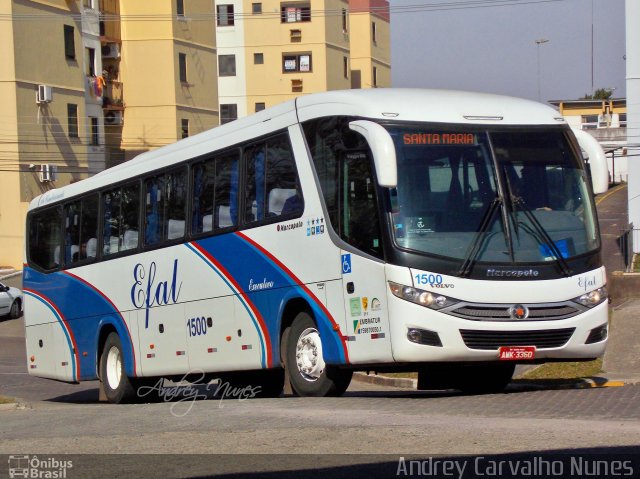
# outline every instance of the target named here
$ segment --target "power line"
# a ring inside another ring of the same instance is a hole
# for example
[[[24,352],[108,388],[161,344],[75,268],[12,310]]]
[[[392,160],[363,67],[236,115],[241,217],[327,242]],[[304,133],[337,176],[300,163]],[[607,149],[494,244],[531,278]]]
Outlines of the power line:
[[[347,14],[384,14],[388,13],[399,14],[433,11],[464,10],[484,8],[564,2],[568,0],[462,0],[455,2],[434,2],[405,5],[399,5],[376,7],[370,7],[366,9],[344,9]],[[96,14],[101,21],[108,22],[143,21],[215,21],[219,16],[214,12],[183,15],[165,14],[122,14],[102,12]],[[23,13],[0,14],[0,21],[49,21],[67,18],[78,22],[94,15],[92,11],[88,11],[92,13]],[[280,18],[284,18],[285,13],[281,10],[274,12],[263,12],[259,14],[240,12],[234,12],[231,18],[241,20],[250,19],[254,20]],[[310,10],[310,17],[343,16],[343,9],[321,9],[319,10]]]

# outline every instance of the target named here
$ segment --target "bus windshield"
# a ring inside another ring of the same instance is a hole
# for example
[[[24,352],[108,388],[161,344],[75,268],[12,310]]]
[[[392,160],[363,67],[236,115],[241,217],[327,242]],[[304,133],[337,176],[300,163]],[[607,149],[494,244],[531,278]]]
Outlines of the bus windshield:
[[[433,255],[464,261],[479,261],[497,263],[539,263],[565,260],[597,249],[599,245],[593,205],[589,193],[585,171],[572,148],[563,129],[495,129],[478,127],[467,129],[427,126],[417,125],[387,126],[396,147],[398,174],[397,188],[391,190],[392,218],[395,244],[401,248],[428,255]]]

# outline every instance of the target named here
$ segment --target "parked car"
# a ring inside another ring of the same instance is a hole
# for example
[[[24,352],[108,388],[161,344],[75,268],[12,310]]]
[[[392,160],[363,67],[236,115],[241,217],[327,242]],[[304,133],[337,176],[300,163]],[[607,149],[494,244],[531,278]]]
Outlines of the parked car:
[[[7,286],[0,282],[0,317],[8,316],[13,319],[20,317],[22,313],[23,305],[23,294],[21,290],[17,288]]]

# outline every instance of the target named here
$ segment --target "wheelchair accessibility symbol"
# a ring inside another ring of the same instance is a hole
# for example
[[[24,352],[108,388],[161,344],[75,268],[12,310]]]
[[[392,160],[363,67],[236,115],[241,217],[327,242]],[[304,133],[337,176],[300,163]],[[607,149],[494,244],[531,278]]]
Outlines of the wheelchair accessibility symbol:
[[[351,255],[349,254],[344,254],[341,256],[342,262],[342,273],[345,274],[351,273],[352,269],[351,264]]]

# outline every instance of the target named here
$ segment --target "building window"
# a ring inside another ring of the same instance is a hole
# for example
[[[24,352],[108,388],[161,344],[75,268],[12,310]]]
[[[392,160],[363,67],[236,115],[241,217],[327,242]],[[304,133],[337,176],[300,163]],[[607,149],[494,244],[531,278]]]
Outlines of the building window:
[[[372,22],[372,40],[373,44],[377,44],[377,32],[376,23],[374,22]]]
[[[180,82],[186,83],[187,81],[187,67],[186,54],[182,53],[179,53],[179,74]]]
[[[311,21],[311,13],[310,4],[301,5],[297,4],[293,5],[281,4],[281,22],[283,23],[306,22]]]
[[[283,55],[283,73],[296,72],[312,72],[312,62],[310,53],[306,53],[304,54],[289,54]]]
[[[68,128],[68,136],[71,138],[78,138],[78,106],[75,104],[67,104]]]
[[[377,75],[377,67],[373,67],[372,72],[372,85],[373,87],[377,87],[378,86]]]
[[[303,80],[301,79],[293,79],[291,80],[292,92],[296,93],[300,93],[303,92]]]
[[[256,102],[255,105],[255,112],[258,112],[264,110],[266,106],[264,102]]]
[[[262,3],[252,3],[252,13],[255,14],[261,14],[262,12]]]
[[[254,53],[254,64],[263,64],[264,62],[264,57],[263,53]]]
[[[290,41],[293,42],[301,42],[302,38],[302,31],[298,29],[294,29],[290,30]]]
[[[99,138],[99,127],[98,118],[96,117],[89,117],[90,118],[91,134],[91,145],[96,146],[100,145]]]
[[[74,31],[75,31],[74,26],[64,25],[64,36],[65,54],[66,58],[71,59],[76,59],[75,52],[75,48]]]
[[[177,4],[177,9],[176,7],[177,15],[180,16],[184,16],[185,13],[184,8],[184,0],[176,0]]]
[[[95,49],[91,48],[86,48],[85,50],[86,74],[89,76],[96,76],[95,67]]]
[[[347,33],[348,31],[348,17],[347,10],[343,8],[342,11],[342,25],[343,33]]]
[[[189,137],[189,120],[187,119],[181,119],[181,138],[183,139]]]
[[[219,77],[233,76],[237,75],[236,74],[236,60],[235,55],[218,55],[219,71]]]
[[[237,119],[237,104],[220,104],[220,123],[223,124],[228,123]]]
[[[230,4],[226,4],[224,5],[219,5],[215,8],[217,8],[217,26],[234,26],[234,6]]]

